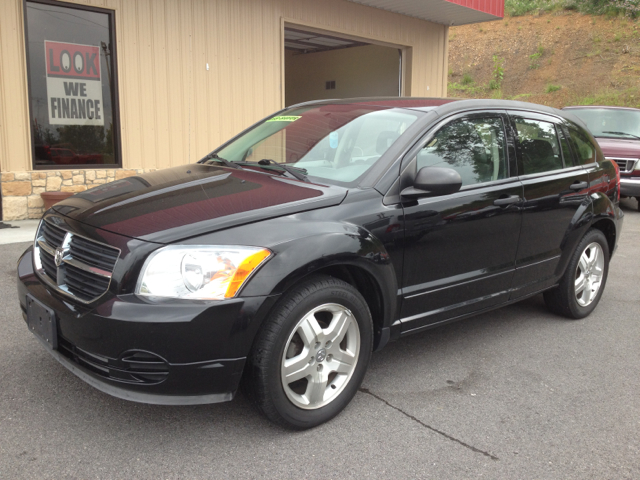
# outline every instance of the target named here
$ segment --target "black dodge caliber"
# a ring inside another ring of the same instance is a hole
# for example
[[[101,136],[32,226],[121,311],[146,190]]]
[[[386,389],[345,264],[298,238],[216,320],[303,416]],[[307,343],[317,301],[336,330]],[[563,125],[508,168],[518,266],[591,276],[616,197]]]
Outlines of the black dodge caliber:
[[[97,389],[123,399],[156,404],[201,404],[231,400],[242,382],[256,407],[271,420],[292,428],[309,428],[331,419],[349,403],[363,380],[371,353],[399,337],[515,302],[541,292],[550,310],[576,320],[592,313],[604,291],[610,258],[620,235],[623,215],[619,209],[620,179],[617,166],[606,159],[592,136],[572,113],[526,103],[505,101],[395,98],[310,102],[285,109],[257,123],[196,163],[116,181],[71,197],[44,213],[35,241],[18,262],[18,296],[28,327],[60,363]]]

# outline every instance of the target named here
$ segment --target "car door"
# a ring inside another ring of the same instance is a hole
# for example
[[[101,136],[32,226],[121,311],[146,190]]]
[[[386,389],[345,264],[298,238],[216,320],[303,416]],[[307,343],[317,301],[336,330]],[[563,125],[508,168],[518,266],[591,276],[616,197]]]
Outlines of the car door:
[[[408,168],[415,179],[415,172],[424,167],[435,166],[452,168],[460,173],[463,182],[460,191],[448,195],[403,201],[404,259],[401,313],[402,333],[408,332],[507,301],[513,274],[521,221],[519,206],[522,196],[522,187],[515,173],[515,153],[507,128],[508,116],[502,111],[484,111],[480,113],[458,115],[444,121],[423,139],[416,154],[408,155]]]
[[[561,127],[562,121],[556,117],[530,112],[509,112],[516,138],[519,176],[524,188],[524,198],[521,235],[516,258],[516,269],[511,300],[548,288],[556,282],[563,253],[575,240],[569,237],[577,231],[572,226],[589,206],[589,173],[580,165],[574,165],[567,139]]]

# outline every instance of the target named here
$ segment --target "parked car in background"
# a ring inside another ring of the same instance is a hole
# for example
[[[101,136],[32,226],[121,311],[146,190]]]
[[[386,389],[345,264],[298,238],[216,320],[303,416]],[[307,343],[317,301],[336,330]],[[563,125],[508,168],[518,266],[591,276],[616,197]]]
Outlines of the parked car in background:
[[[89,384],[118,398],[156,404],[200,404],[232,400],[242,377],[251,401],[272,421],[296,429],[310,428],[333,418],[350,402],[363,380],[372,352],[403,336],[491,310],[542,292],[549,309],[574,320],[588,316],[596,307],[605,289],[610,258],[615,250],[624,218],[619,206],[619,173],[614,163],[604,158],[594,138],[573,114],[534,104],[510,101],[401,98],[369,98],[311,102],[287,108],[255,124],[195,164],[166,169],[91,189],[61,202],[45,213],[33,244],[18,261],[18,297],[27,326],[59,362]]]
[[[63,148],[51,147],[50,150],[51,160],[58,165],[74,165],[97,164],[102,164],[102,154],[79,154],[69,148]]]
[[[78,154],[72,149],[64,146],[36,145],[35,150],[36,161],[37,165],[78,165],[103,164],[103,154]]]
[[[626,197],[635,197],[638,203],[638,211],[640,211],[640,109],[623,107],[593,106],[570,106],[563,109],[569,111],[586,123],[589,129],[598,142],[606,159],[614,160],[619,166],[621,178],[621,194]]]

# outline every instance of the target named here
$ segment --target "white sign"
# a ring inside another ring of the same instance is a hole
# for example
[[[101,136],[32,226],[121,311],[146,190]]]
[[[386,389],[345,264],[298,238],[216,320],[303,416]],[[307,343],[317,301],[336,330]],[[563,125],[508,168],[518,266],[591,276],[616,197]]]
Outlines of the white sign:
[[[45,41],[46,75],[49,118],[49,123],[53,125],[87,125],[104,126],[104,121],[100,59],[100,48],[96,46]]]

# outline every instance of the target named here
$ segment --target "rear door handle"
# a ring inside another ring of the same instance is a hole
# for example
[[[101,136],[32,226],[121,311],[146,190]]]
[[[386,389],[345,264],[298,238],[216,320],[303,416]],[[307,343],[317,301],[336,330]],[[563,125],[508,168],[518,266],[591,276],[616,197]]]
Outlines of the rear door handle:
[[[571,190],[582,190],[588,188],[589,185],[588,182],[584,181],[580,182],[574,182],[570,187]]]
[[[512,195],[508,196],[499,198],[494,201],[494,205],[499,206],[504,206],[516,203],[520,201],[522,199],[517,195]]]

